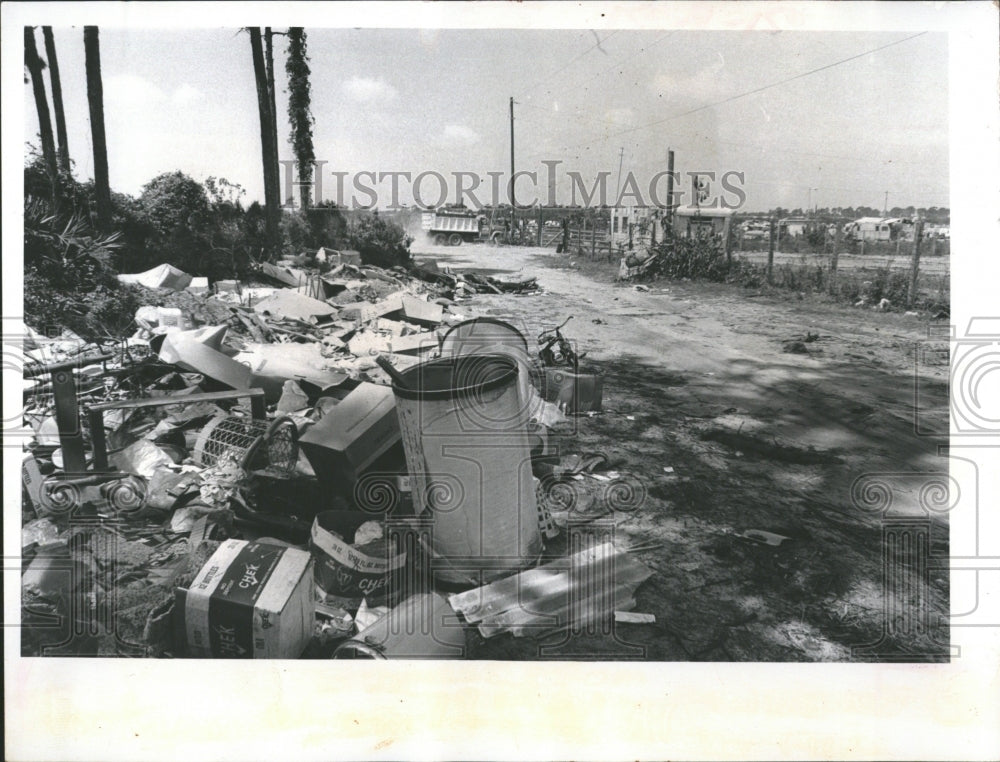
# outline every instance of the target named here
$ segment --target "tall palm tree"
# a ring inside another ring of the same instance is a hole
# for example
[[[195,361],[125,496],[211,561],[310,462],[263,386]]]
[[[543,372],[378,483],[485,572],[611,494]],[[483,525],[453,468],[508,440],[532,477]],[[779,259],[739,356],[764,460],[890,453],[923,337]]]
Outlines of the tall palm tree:
[[[58,177],[55,148],[50,115],[42,70],[44,65],[38,54],[33,27],[25,26],[24,30],[25,64],[29,71],[38,118],[42,149],[42,153],[47,173],[50,179],[52,199],[55,200]]]
[[[286,65],[289,87],[289,97],[288,112],[291,129],[291,140],[297,163],[301,206],[303,210],[309,208],[312,173],[315,156],[312,137],[312,127],[315,122],[310,109],[311,101],[306,34],[304,29],[299,27],[291,27],[288,32],[289,42]]]
[[[55,120],[57,144],[57,158],[60,171],[67,176],[71,173],[70,159],[59,69],[53,33],[51,25],[42,27],[52,93]]]
[[[276,154],[269,86],[263,48],[261,31],[259,27],[250,27],[249,30],[258,101],[265,196],[265,233],[269,254],[273,255],[277,254],[279,237],[278,228],[280,209],[277,163],[273,160]]]
[[[109,231],[112,211],[110,193],[107,148],[104,119],[103,89],[101,69],[99,31],[97,26],[84,26],[84,35],[86,79],[94,158],[94,173],[98,226],[103,231]]]

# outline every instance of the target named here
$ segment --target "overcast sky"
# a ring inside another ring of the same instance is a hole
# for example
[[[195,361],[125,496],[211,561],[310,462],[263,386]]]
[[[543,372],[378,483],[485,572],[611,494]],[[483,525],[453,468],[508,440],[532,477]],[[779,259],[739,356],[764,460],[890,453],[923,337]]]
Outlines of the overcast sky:
[[[539,193],[546,194],[543,160],[559,160],[557,201],[569,203],[569,170],[589,180],[599,171],[609,172],[612,190],[616,185],[621,149],[623,173],[633,172],[641,183],[665,168],[667,147],[674,149],[678,171],[745,172],[746,208],[865,205],[881,208],[888,189],[890,206],[948,206],[948,55],[946,34],[930,33],[866,54],[915,33],[661,31],[369,30],[307,28],[317,159],[326,160],[324,196],[335,196],[331,171],[499,172],[509,168],[508,97],[515,97],[517,169],[539,171]],[[246,187],[248,200],[262,198],[259,125],[249,36],[234,29],[171,31],[100,29],[111,184],[115,190],[135,194],[158,173],[179,169],[198,179],[219,175]],[[80,179],[93,176],[81,28],[55,28],[72,156]],[[276,47],[280,158],[292,158],[287,128],[283,37]],[[25,84],[25,139],[38,144],[38,127],[30,86]]]

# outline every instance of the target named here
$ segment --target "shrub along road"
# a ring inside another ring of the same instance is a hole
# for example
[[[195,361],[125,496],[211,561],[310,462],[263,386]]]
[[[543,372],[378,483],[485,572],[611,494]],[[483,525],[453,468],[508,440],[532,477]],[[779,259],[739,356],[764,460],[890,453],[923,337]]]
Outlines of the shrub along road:
[[[583,658],[644,658],[656,660],[938,660],[947,658],[947,630],[935,626],[948,612],[948,572],[924,569],[919,547],[894,544],[889,518],[916,519],[919,538],[933,557],[947,555],[948,537],[940,502],[948,498],[937,488],[949,464],[936,450],[947,441],[947,363],[918,365],[914,357],[933,358],[927,323],[919,318],[713,284],[653,282],[645,292],[613,281],[616,266],[581,261],[543,249],[465,245],[458,247],[416,246],[415,259],[434,258],[442,266],[535,275],[545,294],[477,296],[476,309],[522,326],[531,344],[537,332],[575,316],[563,330],[587,355],[582,365],[605,375],[603,413],[573,419],[560,443],[563,453],[603,451],[614,468],[637,481],[636,508],[615,514],[616,536],[632,545],[660,543],[636,556],[657,572],[638,590],[636,611],[656,614],[656,624],[617,624],[614,637],[582,635],[546,653]],[[505,636],[484,642],[480,652],[486,658],[539,658],[539,642]],[[786,537],[778,547],[739,536],[753,529]],[[885,569],[899,569],[897,586],[890,591],[882,579]],[[881,483],[893,496],[891,509],[883,509]],[[590,481],[573,483],[582,496]]]

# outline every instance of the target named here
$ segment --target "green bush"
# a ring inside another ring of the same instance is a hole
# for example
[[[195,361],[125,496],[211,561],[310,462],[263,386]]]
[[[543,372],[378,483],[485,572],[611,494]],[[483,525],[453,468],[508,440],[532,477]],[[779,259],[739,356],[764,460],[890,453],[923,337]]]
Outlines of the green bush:
[[[24,243],[24,314],[26,323],[40,330],[67,327],[84,336],[120,336],[126,333],[140,304],[136,290],[120,285],[110,265],[115,252],[120,245],[120,235],[101,236],[94,232],[82,214],[59,215],[52,212],[47,202],[29,197],[25,206]]]
[[[363,263],[380,267],[407,266],[412,263],[409,247],[413,240],[400,226],[381,217],[376,213],[372,215],[360,218],[348,227],[348,240],[351,247],[359,252]]]
[[[714,237],[683,238],[670,236],[665,241],[653,247],[652,253],[658,256],[657,269],[660,274],[672,279],[704,279],[712,281],[725,281],[729,271],[729,265],[720,242]]]

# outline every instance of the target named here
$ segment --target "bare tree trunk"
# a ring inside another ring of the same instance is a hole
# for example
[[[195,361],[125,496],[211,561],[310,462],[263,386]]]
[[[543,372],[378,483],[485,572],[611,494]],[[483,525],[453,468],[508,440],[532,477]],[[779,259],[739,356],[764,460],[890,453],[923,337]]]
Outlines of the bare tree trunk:
[[[103,231],[109,230],[111,221],[111,205],[106,137],[105,131],[103,101],[103,89],[100,58],[99,29],[95,26],[84,26],[85,59],[88,100],[91,124],[94,159],[94,173],[98,223],[99,228]]]
[[[278,186],[278,172],[273,160],[276,150],[274,146],[270,100],[261,31],[257,26],[249,28],[258,101],[260,126],[265,198],[265,206],[266,236],[269,256],[276,256],[278,248],[279,193]]]
[[[35,40],[33,27],[26,26],[24,30],[25,64],[29,70],[37,114],[42,145],[42,155],[51,186],[51,199],[55,204],[58,177],[54,142],[50,115],[42,72],[42,62],[39,57]]]
[[[279,205],[284,203],[285,199],[281,197],[280,182],[278,138],[277,125],[274,69],[272,40],[274,35],[270,27],[266,27],[264,36],[266,61],[267,82],[271,123],[272,167],[276,179],[277,193]]]
[[[69,176],[71,172],[70,159],[59,69],[52,27],[44,25],[43,34],[52,91],[57,143],[57,156],[59,168],[64,175]]]

